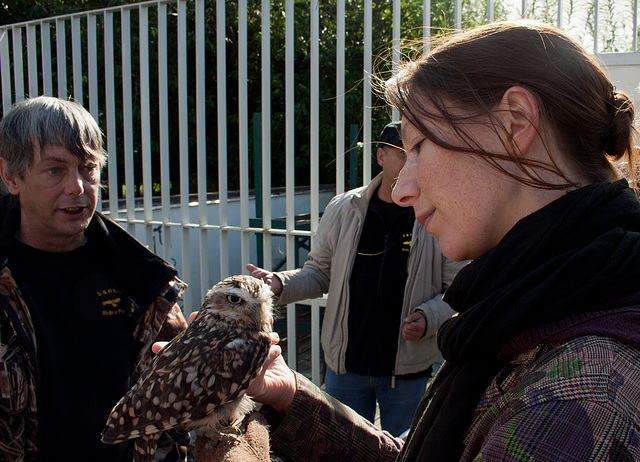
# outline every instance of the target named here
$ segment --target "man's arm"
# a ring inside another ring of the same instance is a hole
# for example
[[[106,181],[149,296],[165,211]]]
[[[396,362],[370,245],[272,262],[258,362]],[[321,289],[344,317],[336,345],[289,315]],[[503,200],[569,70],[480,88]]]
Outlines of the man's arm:
[[[301,300],[320,297],[328,291],[331,277],[331,267],[339,231],[335,227],[340,225],[337,216],[338,207],[333,200],[327,206],[318,226],[316,234],[313,241],[313,245],[308,255],[308,261],[300,268],[293,270],[277,272],[270,272],[249,263],[245,268],[255,277],[262,279],[270,285],[274,294],[279,297],[275,303],[281,305],[292,303]]]

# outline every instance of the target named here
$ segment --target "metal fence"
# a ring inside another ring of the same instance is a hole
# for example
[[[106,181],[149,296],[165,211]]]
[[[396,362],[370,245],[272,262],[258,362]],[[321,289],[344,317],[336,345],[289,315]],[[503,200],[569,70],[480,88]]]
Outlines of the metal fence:
[[[233,71],[237,105],[228,107],[228,11],[223,0],[157,0],[4,26],[0,26],[0,80],[3,112],[27,95],[52,95],[74,99],[87,107],[105,132],[109,162],[105,173],[107,192],[100,208],[165,259],[174,263],[190,287],[183,302],[186,314],[198,308],[206,290],[223,277],[243,271],[246,262],[258,262],[270,270],[277,264],[290,270],[304,262],[304,252],[315,233],[322,210],[331,197],[354,185],[367,183],[372,175],[371,155],[372,127],[374,42],[372,20],[375,9],[372,0],[364,0],[361,7],[362,37],[357,42],[363,58],[358,89],[346,89],[346,58],[353,52],[346,46],[345,0],[336,0],[335,31],[335,89],[331,99],[336,111],[332,120],[320,120],[320,1],[311,0],[308,7],[309,99],[296,102],[294,49],[296,45],[294,1],[284,3],[284,88],[284,171],[272,172],[272,58],[271,2],[239,0],[233,19],[236,61]],[[621,2],[593,1],[591,10],[576,11],[559,0],[547,19],[569,30],[592,31],[579,37],[595,54],[606,46],[625,51],[601,56],[605,63],[625,74],[621,79],[637,97],[639,55],[637,51],[637,0],[620,9]],[[470,15],[494,21],[496,11],[509,18],[540,15],[526,0],[512,4],[488,0],[486,11],[472,11],[459,0],[454,0],[453,5],[453,26],[459,29]],[[410,2],[392,1],[383,3],[392,7],[391,61],[394,70],[400,59],[402,5],[410,4],[421,9],[424,49],[429,47],[433,12],[430,0]],[[301,104],[309,114],[308,172],[302,185],[294,174],[298,152],[294,134],[295,114]],[[328,124],[335,129],[334,184],[324,188],[319,183],[320,155],[319,134]],[[312,379],[320,383],[319,334],[321,300],[311,301]],[[346,122],[345,98],[354,91],[358,93],[362,123],[353,134]],[[294,305],[287,307],[288,363],[296,365],[296,318]],[[249,54],[248,14],[260,16],[260,53]],[[249,94],[249,67],[260,68],[260,94]],[[621,27],[617,30],[613,19],[604,16],[608,4],[617,4]],[[207,106],[215,95],[215,131],[207,121]],[[285,175],[284,188],[275,192],[271,182],[274,175]],[[248,114],[249,100],[258,98],[261,102],[259,114]],[[215,28],[215,49],[206,49],[205,35]],[[348,166],[348,155],[356,154],[361,167]],[[239,180],[230,192],[228,177],[233,173]],[[231,155],[227,149],[231,138],[238,148]],[[205,8],[215,8],[215,23],[208,23],[212,12]],[[210,73],[215,73],[215,85],[208,84]],[[227,122],[237,117],[232,133]],[[357,139],[359,151],[348,141]],[[216,190],[208,190],[213,177]],[[361,168],[356,180],[354,168]]]

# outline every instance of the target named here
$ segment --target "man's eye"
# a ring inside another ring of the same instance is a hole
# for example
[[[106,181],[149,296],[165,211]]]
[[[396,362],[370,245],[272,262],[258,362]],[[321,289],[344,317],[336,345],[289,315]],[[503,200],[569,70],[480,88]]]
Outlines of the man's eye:
[[[230,303],[235,304],[239,304],[243,301],[242,300],[239,296],[233,295],[227,295],[227,299]]]
[[[48,170],[48,171],[50,174],[55,175],[59,174],[61,170],[60,169],[59,167],[53,167]]]
[[[93,163],[89,163],[84,166],[84,170],[90,173],[94,173],[97,169],[97,164]]]

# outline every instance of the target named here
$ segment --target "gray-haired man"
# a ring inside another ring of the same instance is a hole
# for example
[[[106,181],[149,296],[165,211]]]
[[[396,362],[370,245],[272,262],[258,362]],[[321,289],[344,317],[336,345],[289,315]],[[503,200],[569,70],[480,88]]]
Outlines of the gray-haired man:
[[[149,251],[113,221],[95,211],[100,183],[100,171],[107,159],[100,129],[90,114],[78,103],[50,97],[40,97],[17,102],[0,121],[0,174],[3,188],[0,207],[0,460],[132,460],[132,445],[109,446],[100,442],[100,435],[112,407],[150,361],[152,342],[171,338],[187,326],[176,301],[187,286],[179,280],[175,269]],[[185,456],[188,435],[163,436],[163,448],[175,459]]]

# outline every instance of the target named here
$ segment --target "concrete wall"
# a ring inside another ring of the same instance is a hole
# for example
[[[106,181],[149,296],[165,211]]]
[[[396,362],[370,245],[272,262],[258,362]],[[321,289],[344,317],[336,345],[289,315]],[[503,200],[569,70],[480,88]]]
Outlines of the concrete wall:
[[[637,109],[640,104],[640,53],[618,53],[614,54],[601,54],[596,56],[604,66],[607,74],[617,89],[622,90],[633,98]]]

